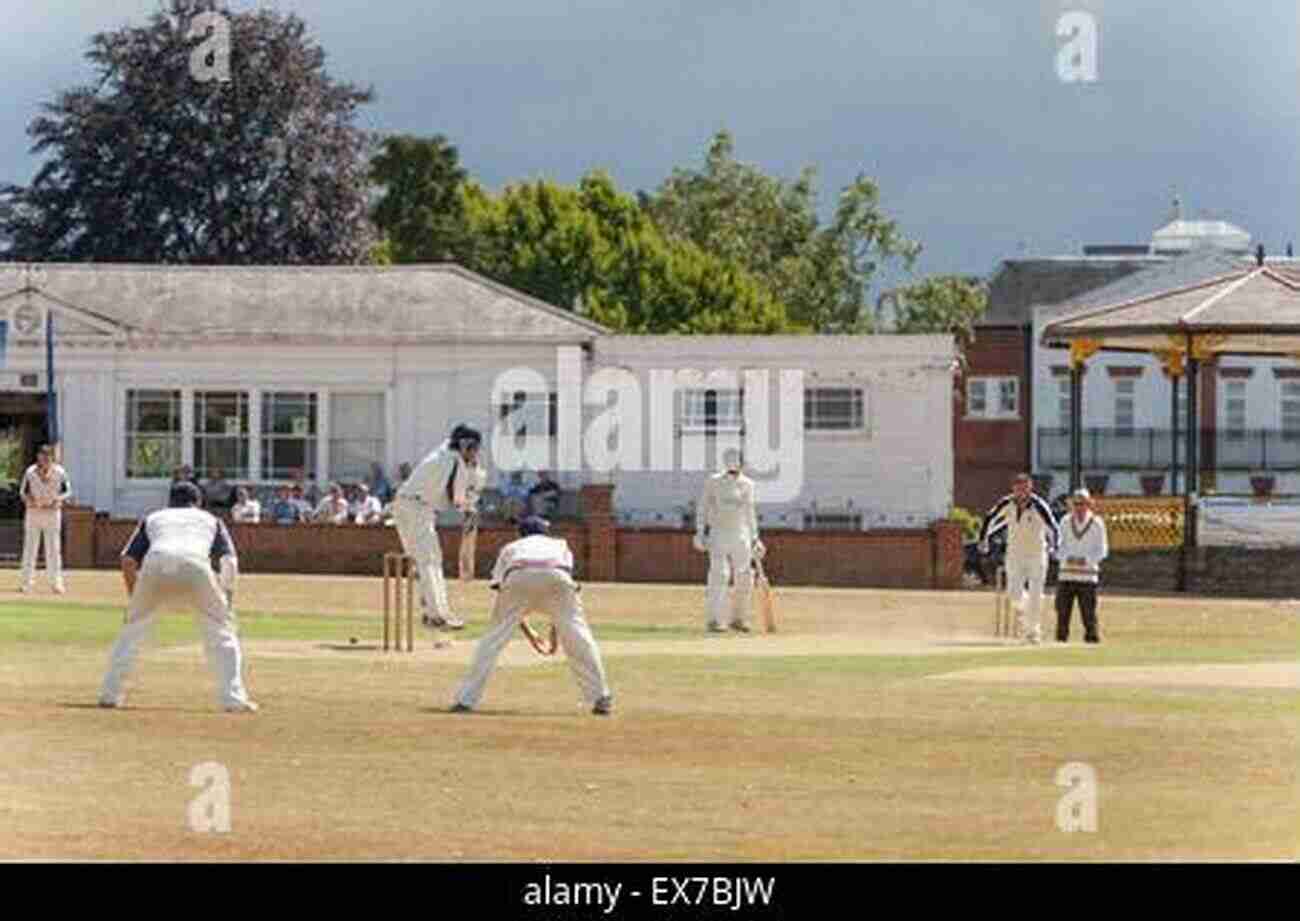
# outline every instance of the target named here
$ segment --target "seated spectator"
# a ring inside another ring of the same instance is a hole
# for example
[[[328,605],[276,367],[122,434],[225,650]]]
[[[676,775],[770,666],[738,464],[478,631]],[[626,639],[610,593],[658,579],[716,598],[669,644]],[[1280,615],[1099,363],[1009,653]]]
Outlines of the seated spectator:
[[[379,499],[371,493],[369,488],[365,483],[361,483],[356,486],[355,497],[351,510],[354,522],[359,525],[370,525],[382,523],[383,513],[382,505]]]
[[[271,502],[267,511],[269,519],[277,524],[297,524],[304,520],[300,506],[293,500],[291,488],[287,485],[282,485],[277,488],[275,499]]]
[[[381,464],[376,462],[371,464],[371,472],[368,490],[378,502],[387,502],[391,500],[393,493],[393,488],[387,477]]]
[[[315,506],[321,501],[322,497],[316,481],[316,475],[310,472],[307,476],[307,484],[304,493],[304,498],[310,505]]]
[[[404,462],[399,465],[398,481],[394,486],[394,494],[399,488],[409,478],[412,471],[411,463]]]
[[[513,471],[499,487],[502,501],[501,516],[507,520],[520,520],[526,516],[529,492],[523,481],[522,471]]]
[[[315,522],[339,525],[349,522],[349,504],[343,494],[342,487],[337,483],[331,483],[328,488],[328,494],[317,506],[312,517]]]
[[[530,514],[548,518],[553,517],[559,502],[561,487],[549,475],[546,470],[538,470],[538,481],[528,493],[528,501]]]
[[[248,489],[244,487],[238,487],[236,491],[236,501],[231,510],[232,521],[239,523],[259,523],[261,515],[261,505],[256,499],[251,497]]]
[[[205,507],[214,513],[231,508],[233,492],[232,486],[225,478],[221,468],[213,468],[212,472],[207,484],[202,487]]]
[[[315,511],[315,507],[310,504],[306,499],[304,495],[304,487],[300,484],[293,484],[290,488],[290,500],[298,510],[299,514],[299,520],[303,522],[307,522],[311,520]]]

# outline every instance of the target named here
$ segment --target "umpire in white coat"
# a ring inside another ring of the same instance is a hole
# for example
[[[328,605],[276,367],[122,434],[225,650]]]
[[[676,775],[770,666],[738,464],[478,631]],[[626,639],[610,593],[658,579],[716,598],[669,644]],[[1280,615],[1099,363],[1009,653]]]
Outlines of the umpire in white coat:
[[[1048,502],[1033,492],[1032,478],[1026,473],[1021,473],[1013,481],[1013,492],[998,501],[985,518],[979,538],[980,551],[987,555],[989,537],[1003,529],[1007,530],[1007,549],[1005,563],[1008,593],[1014,607],[1018,610],[1021,633],[1027,643],[1038,644],[1042,641],[1041,612],[1049,553],[1055,553],[1059,542],[1059,528]]]
[[[754,482],[741,471],[741,453],[733,448],[724,453],[724,469],[707,480],[698,505],[694,548],[709,553],[710,561],[707,584],[707,628],[712,632],[723,632],[723,618],[727,618],[731,628],[739,632],[750,632],[747,620],[751,609],[754,578],[752,560],[764,556],[765,550],[759,538]],[[734,591],[728,616],[728,576],[734,577]]]
[[[443,567],[443,556],[436,527],[438,511],[453,509],[465,511],[470,480],[467,467],[477,463],[481,442],[481,433],[465,425],[457,425],[447,441],[423,459],[399,487],[393,503],[393,516],[405,553],[414,559],[419,581],[423,611],[422,624],[432,627],[464,628],[464,621],[451,613]]]
[[[586,620],[573,576],[574,559],[566,540],[547,536],[549,521],[536,517],[525,518],[519,525],[520,538],[502,547],[493,570],[490,586],[498,591],[490,626],[478,644],[470,670],[456,696],[451,712],[468,712],[478,705],[497,659],[521,621],[531,611],[550,616],[560,643],[584,700],[595,715],[608,715],[612,708],[612,698],[599,650]]]
[[[1099,580],[1100,564],[1109,554],[1106,529],[1101,517],[1092,512],[1090,492],[1080,487],[1071,496],[1071,512],[1067,517],[1061,531],[1061,539],[1058,555],[1060,562],[1056,599],[1057,623],[1056,638],[1059,643],[1068,643],[1074,599],[1078,598],[1086,643],[1100,644],[1100,633],[1097,615],[1097,592]]]
[[[202,499],[198,487],[186,482],[173,483],[169,496],[169,508],[152,513],[142,520],[122,553],[121,566],[130,600],[125,624],[113,648],[98,702],[102,707],[115,708],[124,704],[124,683],[134,663],[140,643],[149,632],[158,608],[169,601],[186,601],[197,607],[208,662],[216,677],[219,702],[227,712],[255,712],[258,708],[248,695],[242,680],[242,655],[231,602],[238,573],[236,548],[223,522],[200,507]],[[220,558],[220,579],[212,570],[212,557]]]

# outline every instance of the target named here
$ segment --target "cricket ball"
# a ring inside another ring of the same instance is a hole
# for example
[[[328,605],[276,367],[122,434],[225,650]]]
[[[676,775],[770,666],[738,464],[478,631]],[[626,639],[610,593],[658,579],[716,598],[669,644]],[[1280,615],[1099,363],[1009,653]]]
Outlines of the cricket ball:
[[[350,644],[355,645],[359,642],[358,641],[357,637],[351,637],[350,640]]]

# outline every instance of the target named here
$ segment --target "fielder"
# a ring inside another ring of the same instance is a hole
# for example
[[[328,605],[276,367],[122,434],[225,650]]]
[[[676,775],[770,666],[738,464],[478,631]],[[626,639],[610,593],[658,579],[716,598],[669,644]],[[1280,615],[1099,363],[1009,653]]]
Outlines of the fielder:
[[[427,627],[463,628],[465,623],[451,612],[443,570],[443,557],[436,528],[437,512],[453,508],[462,511],[466,509],[466,493],[470,480],[466,467],[476,463],[481,442],[479,432],[467,426],[459,425],[454,428],[448,441],[424,458],[401,484],[393,503],[394,519],[405,553],[414,559],[421,591],[422,623]]]
[[[1034,492],[1029,474],[1021,473],[1013,481],[1013,492],[999,500],[989,512],[983,524],[979,538],[979,552],[987,555],[989,537],[1005,528],[1007,532],[1007,549],[1005,561],[1007,588],[1013,607],[1017,610],[1021,633],[1027,643],[1038,644],[1042,641],[1041,612],[1049,552],[1055,555],[1060,539],[1059,528],[1048,503]],[[1028,597],[1026,602],[1026,583],[1028,587]]]
[[[196,620],[203,632],[205,654],[216,677],[219,702],[227,712],[255,712],[259,707],[249,697],[242,681],[242,655],[231,602],[238,573],[237,551],[223,522],[199,507],[203,499],[197,487],[185,482],[173,483],[169,496],[169,508],[152,513],[142,520],[121,555],[121,567],[130,600],[125,624],[113,648],[99,698],[100,707],[119,708],[124,704],[124,683],[133,665],[139,646],[151,627],[158,607],[168,601],[187,600],[199,610]],[[220,558],[220,578],[212,571],[211,558]]]
[[[27,468],[22,479],[19,492],[25,507],[23,552],[20,591],[29,593],[33,588],[36,560],[40,545],[44,542],[47,577],[54,592],[61,594],[65,592],[61,560],[61,508],[71,494],[70,483],[63,466],[53,463],[52,448],[43,444],[38,451],[36,463]]]
[[[462,582],[470,582],[474,580],[475,571],[477,540],[480,518],[479,503],[487,481],[487,471],[476,457],[474,463],[467,463],[465,468],[466,480],[464,517],[459,556],[459,574]]]
[[[724,454],[725,470],[711,476],[706,483],[698,506],[694,546],[697,551],[710,553],[710,565],[707,584],[707,629],[712,632],[723,632],[723,619],[726,614],[729,576],[734,576],[735,586],[728,626],[739,632],[750,632],[747,619],[751,609],[754,580],[752,561],[765,555],[765,549],[759,537],[754,482],[742,473],[740,451],[729,448]]]
[[[595,715],[609,715],[612,710],[612,695],[607,683],[601,655],[586,621],[573,577],[573,555],[565,540],[547,536],[549,522],[537,517],[527,517],[519,525],[520,538],[502,548],[493,569],[491,587],[499,591],[488,630],[480,640],[469,672],[458,692],[450,712],[470,712],[479,702],[497,659],[525,615],[533,610],[550,616],[580,692]]]

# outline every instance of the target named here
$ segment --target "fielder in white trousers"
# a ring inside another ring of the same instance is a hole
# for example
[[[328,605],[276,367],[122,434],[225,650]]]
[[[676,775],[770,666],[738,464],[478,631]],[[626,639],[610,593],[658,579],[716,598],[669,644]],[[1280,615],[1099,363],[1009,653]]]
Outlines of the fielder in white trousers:
[[[195,506],[178,505],[149,515],[140,525],[123,553],[123,570],[130,583],[134,575],[126,621],[114,645],[99,696],[101,707],[123,707],[126,681],[132,670],[142,641],[150,634],[159,607],[174,604],[193,605],[209,666],[215,676],[218,704],[229,712],[253,712],[259,708],[250,699],[242,678],[242,654],[229,592],[233,590],[239,566],[225,525],[198,506],[197,490],[190,484],[178,484],[172,491],[185,487],[193,491]],[[209,554],[221,557],[221,582],[212,569]]]
[[[473,710],[480,702],[500,654],[519,628],[521,619],[531,612],[547,615],[555,626],[559,643],[584,701],[598,715],[609,714],[612,698],[600,653],[585,617],[576,584],[571,575],[572,555],[565,541],[545,536],[546,521],[530,517],[519,526],[523,537],[503,547],[494,570],[492,583],[499,590],[489,628],[479,642],[468,674],[457,693],[453,711]]]
[[[62,506],[71,496],[70,484],[64,468],[52,462],[52,449],[43,445],[38,452],[37,462],[26,469],[19,491],[25,504],[23,548],[21,562],[21,591],[30,593],[34,584],[36,563],[40,547],[44,543],[46,570],[50,586],[57,594],[65,591],[61,555]]]

